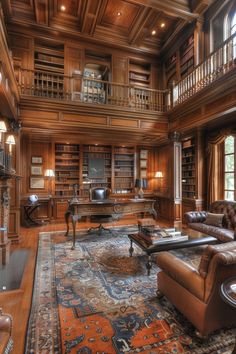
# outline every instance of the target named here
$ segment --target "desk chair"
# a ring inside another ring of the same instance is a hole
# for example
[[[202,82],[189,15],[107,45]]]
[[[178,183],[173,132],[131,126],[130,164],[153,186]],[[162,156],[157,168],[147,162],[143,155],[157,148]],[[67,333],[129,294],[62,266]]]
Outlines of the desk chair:
[[[90,189],[90,201],[93,202],[101,202],[109,200],[110,192],[111,192],[110,188],[106,187],[94,187]],[[95,221],[100,222],[99,226],[95,227],[93,227],[88,230],[89,232],[93,230],[98,229],[99,236],[100,235],[102,234],[102,231],[107,231],[111,233],[112,233],[111,230],[104,227],[103,228],[102,222],[107,222],[111,220],[112,216],[110,215],[94,215],[94,216],[90,218],[93,219]]]

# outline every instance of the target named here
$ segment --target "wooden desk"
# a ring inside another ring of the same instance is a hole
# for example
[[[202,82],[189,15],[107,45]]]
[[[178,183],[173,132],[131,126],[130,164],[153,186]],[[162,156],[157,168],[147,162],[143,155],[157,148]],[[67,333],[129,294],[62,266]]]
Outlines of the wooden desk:
[[[66,236],[68,235],[69,229],[69,221],[71,217],[73,229],[73,244],[72,249],[76,248],[75,247],[76,229],[76,223],[81,216],[85,216],[100,215],[98,216],[107,215],[111,215],[114,220],[118,220],[124,215],[134,214],[141,213],[143,214],[147,212],[153,215],[156,220],[157,214],[154,208],[155,200],[147,199],[109,199],[111,200],[97,201],[80,202],[74,203],[70,203],[68,209],[65,214],[65,219],[67,227]]]

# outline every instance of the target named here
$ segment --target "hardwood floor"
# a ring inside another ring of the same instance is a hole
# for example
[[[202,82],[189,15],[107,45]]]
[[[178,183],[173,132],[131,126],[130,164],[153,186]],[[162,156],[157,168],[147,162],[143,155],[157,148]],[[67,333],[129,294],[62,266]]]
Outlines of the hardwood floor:
[[[20,289],[11,291],[0,292],[0,306],[4,312],[12,315],[13,319],[13,337],[14,345],[13,354],[24,354],[24,346],[28,319],[30,311],[33,286],[35,266],[35,263],[37,254],[38,238],[39,232],[48,231],[61,231],[65,230],[65,224],[53,223],[38,227],[28,228],[21,228],[21,242],[16,245],[11,245],[11,250],[22,249],[26,249],[30,250],[28,259],[25,268],[21,284]],[[136,217],[129,217],[116,222],[115,225],[124,225],[137,223]],[[95,225],[88,222],[79,222],[77,229],[82,228],[88,228]],[[157,221],[159,225],[165,225],[165,223]],[[110,224],[114,226],[114,223]]]

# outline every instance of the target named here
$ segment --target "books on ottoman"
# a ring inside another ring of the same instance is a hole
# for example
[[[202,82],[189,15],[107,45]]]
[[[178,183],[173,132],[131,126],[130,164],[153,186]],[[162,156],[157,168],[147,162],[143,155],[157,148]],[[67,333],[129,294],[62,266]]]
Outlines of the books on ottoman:
[[[181,231],[176,231],[175,228],[166,228],[164,229],[157,226],[153,227],[143,227],[141,230],[141,237],[152,244],[156,244],[170,242],[177,242],[184,241],[188,239],[188,235],[183,235],[182,236]]]

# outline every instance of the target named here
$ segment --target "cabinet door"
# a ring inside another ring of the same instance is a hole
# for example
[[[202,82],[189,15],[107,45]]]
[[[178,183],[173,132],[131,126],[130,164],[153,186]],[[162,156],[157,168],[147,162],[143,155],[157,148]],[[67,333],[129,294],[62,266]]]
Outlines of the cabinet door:
[[[66,211],[68,207],[68,202],[66,201],[56,201],[55,204],[55,210],[56,208],[55,213],[56,214],[55,217],[57,219],[64,219],[64,216]]]

